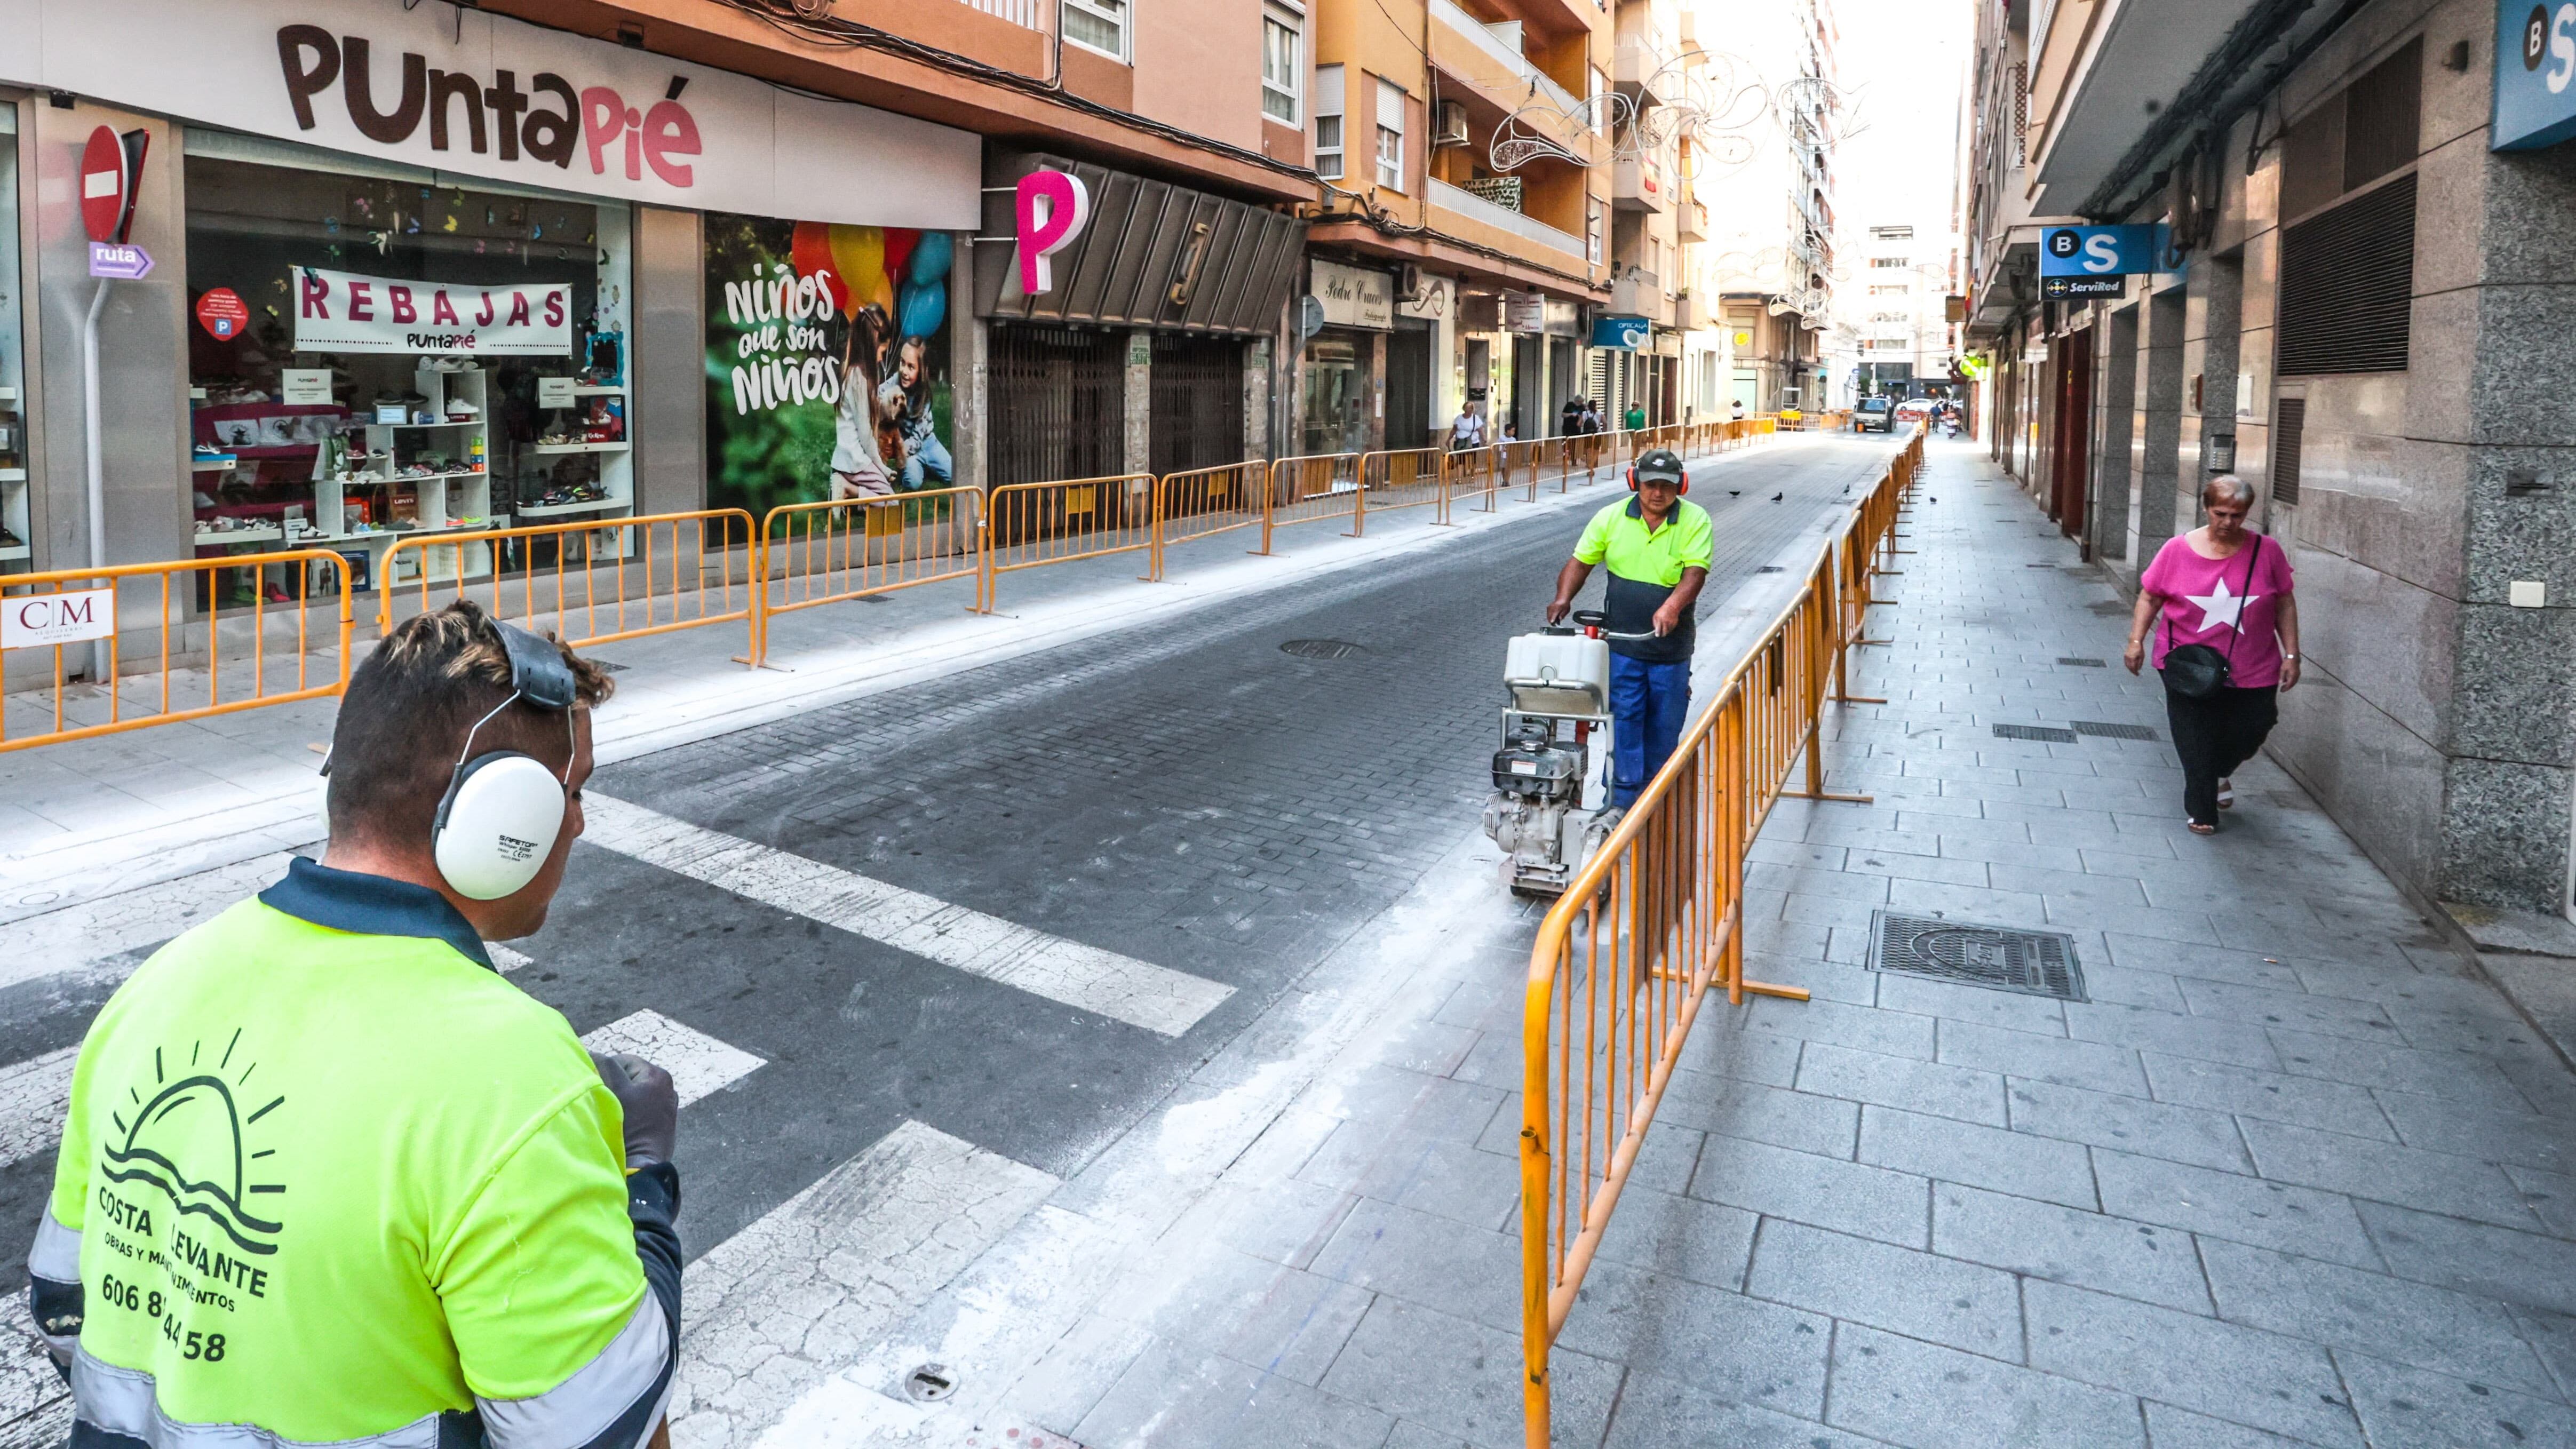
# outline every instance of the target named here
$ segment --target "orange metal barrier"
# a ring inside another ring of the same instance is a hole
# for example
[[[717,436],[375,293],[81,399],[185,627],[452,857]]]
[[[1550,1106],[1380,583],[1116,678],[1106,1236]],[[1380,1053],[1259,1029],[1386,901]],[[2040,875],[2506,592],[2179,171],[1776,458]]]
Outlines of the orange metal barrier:
[[[1501,491],[1514,487],[1517,478],[1525,502],[1537,502],[1539,476],[1544,460],[1551,454],[1552,446],[1547,440],[1515,440],[1491,446],[1494,486]]]
[[[1275,527],[1328,518],[1353,517],[1359,505],[1361,454],[1348,452],[1283,458],[1271,463],[1261,553],[1270,553]]]
[[[1263,527],[1266,536],[1271,508],[1266,486],[1273,467],[1257,459],[1239,463],[1164,475],[1158,482],[1155,511],[1157,525],[1152,577],[1162,578],[1164,549],[1172,544],[1251,527]]]
[[[1544,918],[1533,948],[1525,996],[1521,1205],[1525,1426],[1530,1449],[1550,1446],[1550,1356],[1632,1170],[1700,1006],[1714,987],[1738,1004],[1749,993],[1805,1000],[1805,989],[1747,981],[1742,973],[1746,850],[1780,797],[1866,801],[1824,791],[1821,716],[1844,649],[1848,560],[1874,558],[1889,533],[1921,452],[1918,437],[1820,550],[1804,587],[1718,688],[1714,705],[1692,723],[1674,754]],[[1787,788],[1802,754],[1805,789]]]
[[[1476,499],[1476,511],[1491,513],[1498,507],[1498,489],[1500,481],[1498,444],[1450,450],[1441,460],[1445,495],[1439,516],[1444,522],[1450,515],[1457,499],[1470,497]]]
[[[1446,476],[1448,455],[1440,448],[1372,451],[1361,456],[1359,473],[1360,485],[1353,512],[1352,536],[1363,536],[1367,513],[1429,505],[1437,509],[1437,521],[1447,522]]]
[[[342,558],[328,550],[298,549],[260,554],[12,575],[5,580],[10,628],[56,639],[0,649],[0,671],[33,658],[44,660],[50,677],[43,688],[10,695],[0,713],[0,752],[333,695],[344,685],[351,658],[353,617]],[[250,574],[247,604],[226,610],[220,606],[228,575]],[[288,569],[287,582],[270,583],[270,569]]]
[[[718,509],[405,538],[390,546],[379,562],[377,623],[380,635],[395,627],[398,612],[425,612],[455,598],[475,598],[494,617],[557,635],[574,648],[739,620],[754,642],[759,550],[754,521],[744,509]]]
[[[775,615],[946,579],[981,575],[982,489],[969,486],[877,497],[787,505],[772,509],[762,522],[750,664],[761,665],[767,656],[770,619]]]
[[[990,490],[985,500],[980,555],[982,562],[976,612],[993,612],[999,574],[1102,555],[1141,550],[1149,552],[1147,579],[1153,577],[1157,482],[1153,474],[1137,473],[1077,480],[1000,485]]]

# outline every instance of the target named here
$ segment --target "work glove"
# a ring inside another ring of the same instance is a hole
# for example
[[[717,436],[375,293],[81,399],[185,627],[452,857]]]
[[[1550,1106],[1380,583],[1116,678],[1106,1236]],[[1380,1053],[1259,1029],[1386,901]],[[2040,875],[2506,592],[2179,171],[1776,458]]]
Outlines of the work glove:
[[[675,1146],[679,1107],[674,1081],[665,1070],[639,1057],[623,1053],[610,1056],[590,1054],[603,1081],[622,1107],[626,1168],[631,1172],[656,1164],[670,1163]]]

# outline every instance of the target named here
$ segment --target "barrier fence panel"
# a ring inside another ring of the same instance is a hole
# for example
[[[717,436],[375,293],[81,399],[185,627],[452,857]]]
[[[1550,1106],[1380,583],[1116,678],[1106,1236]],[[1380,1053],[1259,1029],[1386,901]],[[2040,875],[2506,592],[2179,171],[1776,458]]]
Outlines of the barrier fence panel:
[[[1438,448],[1374,451],[1361,455],[1359,497],[1353,513],[1352,536],[1362,536],[1368,513],[1429,505],[1441,511],[1440,521],[1445,521],[1445,451]]]
[[[983,490],[968,486],[897,495],[786,505],[771,510],[760,527],[761,556],[751,663],[766,662],[770,619],[775,615],[941,580],[979,575]]]
[[[1536,502],[1538,495],[1538,477],[1541,465],[1553,446],[1545,440],[1515,441],[1493,445],[1494,486],[1498,490],[1510,490],[1518,481],[1524,502]]]
[[[0,752],[336,694],[350,666],[354,616],[345,585],[345,561],[328,550],[297,549],[240,558],[198,559],[13,575],[6,580],[8,626],[0,644],[0,677],[41,679],[36,687],[10,693],[0,711]],[[248,604],[207,613],[204,604],[223,597],[223,576],[253,572]]]
[[[1011,484],[993,487],[984,503],[982,565],[978,611],[990,613],[995,606],[997,578],[1003,573],[1114,553],[1154,549],[1156,477],[1139,473],[1066,481]]]
[[[390,631],[402,616],[436,609],[457,598],[474,598],[491,616],[557,635],[575,647],[740,620],[754,637],[758,538],[754,521],[744,509],[721,509],[524,527],[404,539],[389,547],[380,563],[377,625],[381,633]]]
[[[1737,1003],[1750,993],[1805,1000],[1804,989],[1749,981],[1743,976],[1744,857],[1772,806],[1782,797],[1859,800],[1823,790],[1821,714],[1844,647],[1851,557],[1873,558],[1912,477],[1919,439],[1887,471],[1818,554],[1802,589],[1719,686],[1713,706],[1691,723],[1674,754],[1541,922],[1525,993],[1521,1209],[1525,1428],[1530,1449],[1550,1446],[1550,1356],[1627,1182],[1699,1008],[1716,987]],[[1802,755],[1805,789],[1788,787]]]
[[[1282,458],[1269,465],[1268,512],[1265,519],[1261,553],[1271,553],[1272,535],[1277,527],[1327,518],[1354,518],[1359,504],[1361,454],[1349,452]]]
[[[1442,461],[1447,490],[1440,516],[1446,520],[1459,499],[1475,497],[1475,511],[1491,513],[1498,507],[1498,444],[1451,450]]]
[[[1265,489],[1271,466],[1258,459],[1233,464],[1168,474],[1159,480],[1155,507],[1157,528],[1151,576],[1159,580],[1163,575],[1164,549],[1172,544],[1265,524],[1269,511]]]

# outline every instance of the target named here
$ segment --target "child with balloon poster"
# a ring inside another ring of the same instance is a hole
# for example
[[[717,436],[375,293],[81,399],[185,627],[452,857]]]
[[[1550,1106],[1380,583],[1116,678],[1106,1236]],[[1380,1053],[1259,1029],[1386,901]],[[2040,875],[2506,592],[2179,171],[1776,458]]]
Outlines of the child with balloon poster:
[[[708,214],[706,228],[709,507],[741,507],[757,518],[781,504],[884,495],[950,486],[954,421],[945,312],[954,241],[947,233]]]

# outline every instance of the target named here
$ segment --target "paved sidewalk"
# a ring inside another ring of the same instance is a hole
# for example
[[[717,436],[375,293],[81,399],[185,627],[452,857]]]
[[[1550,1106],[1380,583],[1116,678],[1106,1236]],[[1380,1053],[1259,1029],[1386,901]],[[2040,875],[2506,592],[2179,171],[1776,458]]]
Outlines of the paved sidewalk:
[[[1706,1013],[1555,1357],[1560,1445],[2217,1448],[2576,1445],[2576,1077],[2282,774],[2249,766],[2224,834],[2186,834],[2155,685],[2117,670],[2124,606],[1970,446],[1936,447],[1903,571],[1853,683],[1892,702],[1837,713],[1828,781],[1877,795],[1872,806],[1784,804],[1763,831],[1749,885],[1755,974],[1810,985],[1817,998]],[[798,1443],[971,1443],[1024,1424],[1091,1445],[1519,1446],[1515,1177],[1521,985],[1532,918],[1513,914],[1477,841],[1435,871],[1385,934],[1337,952],[1295,1001],[1213,1062],[1159,1124],[1131,1133],[886,1347],[809,1404]],[[1865,970],[1872,913],[1884,909],[2070,934],[2090,999],[2068,1002]],[[910,1407],[895,1388],[907,1363],[959,1365],[970,1388],[936,1411]],[[1997,724],[2072,725],[2142,725],[2155,740],[2084,732],[2069,744],[1998,737]]]

